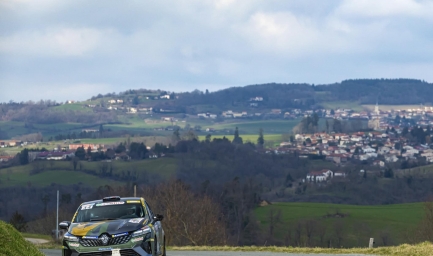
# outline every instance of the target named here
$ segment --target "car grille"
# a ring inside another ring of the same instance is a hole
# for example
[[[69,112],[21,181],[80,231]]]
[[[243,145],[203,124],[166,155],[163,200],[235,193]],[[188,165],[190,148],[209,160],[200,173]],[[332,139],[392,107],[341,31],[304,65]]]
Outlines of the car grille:
[[[78,255],[80,256],[110,256],[113,254],[109,251],[105,252],[101,252],[87,253],[82,253]],[[127,249],[125,250],[120,250],[120,252],[121,256],[139,256],[141,255],[131,249]]]
[[[105,245],[103,245],[102,241],[98,239],[85,239],[81,238],[80,240],[80,244],[83,246],[88,247],[105,246],[112,245],[117,245],[127,243],[131,239],[131,235],[125,235],[127,236],[123,236],[111,238],[110,237],[108,243]]]

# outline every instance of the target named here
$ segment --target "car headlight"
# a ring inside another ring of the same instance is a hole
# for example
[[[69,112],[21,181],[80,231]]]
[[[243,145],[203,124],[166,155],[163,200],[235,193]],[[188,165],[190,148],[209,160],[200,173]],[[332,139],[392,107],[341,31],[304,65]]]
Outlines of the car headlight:
[[[65,232],[64,238],[63,236],[64,240],[69,241],[78,242],[79,240],[79,238],[73,235],[68,232],[66,234]]]
[[[151,232],[151,228],[147,226],[144,227],[132,233],[132,237],[135,237],[144,235]]]

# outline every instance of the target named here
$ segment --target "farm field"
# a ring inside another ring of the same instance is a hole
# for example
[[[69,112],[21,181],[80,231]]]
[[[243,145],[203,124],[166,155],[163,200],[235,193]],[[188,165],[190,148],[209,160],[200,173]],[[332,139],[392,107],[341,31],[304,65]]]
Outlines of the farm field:
[[[423,214],[423,203],[417,203],[371,206],[347,205],[314,203],[272,203],[271,205],[260,207],[255,210],[255,214],[260,221],[262,228],[266,229],[269,224],[269,215],[272,209],[274,214],[281,210],[281,220],[285,224],[281,226],[287,231],[289,227],[293,227],[299,220],[306,220],[313,219],[321,222],[332,230],[334,223],[338,220],[343,222],[343,229],[345,230],[347,238],[353,246],[360,246],[354,235],[355,233],[365,235],[361,244],[365,244],[369,237],[375,237],[379,240],[380,236],[387,232],[389,235],[390,242],[397,243],[417,225],[422,218]],[[337,218],[331,217],[325,218],[324,216],[328,214],[334,214],[337,212],[348,215],[342,218]],[[282,237],[285,231],[280,228],[277,232]]]
[[[274,143],[279,143],[283,141],[282,135],[280,134],[264,134],[264,138],[265,142],[269,142],[271,141]],[[246,142],[250,142],[255,144],[257,143],[258,135],[248,134],[246,135],[240,135],[240,136],[243,140],[244,144]],[[221,139],[221,138],[225,137],[229,140],[232,141],[234,137],[234,135],[215,135],[211,134],[211,140],[215,138]],[[201,141],[205,140],[206,136],[204,135],[200,135],[199,138],[200,142]]]
[[[291,132],[294,126],[296,126],[300,121],[300,119],[293,120],[271,120],[249,121],[239,121],[235,120],[222,123],[216,123],[207,127],[212,128],[219,130],[225,129],[234,131],[237,126],[241,137],[244,134],[254,134],[258,136],[260,129],[263,129],[264,135],[269,134],[282,134]]]
[[[326,109],[334,109],[342,108],[351,109],[355,111],[363,111],[365,107],[358,102],[346,101],[330,101],[328,102],[321,102],[320,105],[321,105]]]
[[[107,184],[119,184],[123,183],[112,179],[106,179],[80,171],[73,171],[72,163],[67,161],[41,161],[26,165],[0,169],[0,187],[19,186],[27,186],[29,181],[34,186],[42,187],[47,186],[53,183],[68,185],[69,184],[75,184],[80,182],[86,185],[97,187]],[[153,175],[159,175],[167,179],[174,175],[177,167],[176,159],[172,158],[161,158],[157,159],[150,159],[146,160],[125,162],[121,161],[105,162],[89,162],[81,161],[82,170],[92,170],[98,173],[102,164],[107,164],[109,168],[113,168],[113,174],[120,174],[124,171],[128,171],[140,173],[145,173]],[[39,168],[45,168],[42,172],[32,175],[30,173],[36,163]]]
[[[27,173],[14,173],[9,176],[3,174],[1,180],[0,187],[19,186],[25,186],[31,183],[31,186],[44,187],[51,185],[53,183],[64,185],[69,185],[81,183],[84,185],[92,187],[97,187],[105,185],[120,185],[123,183],[108,179],[103,179],[93,175],[87,174],[83,172],[63,170],[49,170],[34,175],[30,175]],[[9,179],[5,178],[3,177],[9,177]]]
[[[379,103],[379,109],[383,111],[396,110],[403,110],[412,109],[416,109],[420,108],[422,109],[426,106],[420,105],[380,105]],[[361,105],[365,108],[371,111],[375,109],[375,105]]]

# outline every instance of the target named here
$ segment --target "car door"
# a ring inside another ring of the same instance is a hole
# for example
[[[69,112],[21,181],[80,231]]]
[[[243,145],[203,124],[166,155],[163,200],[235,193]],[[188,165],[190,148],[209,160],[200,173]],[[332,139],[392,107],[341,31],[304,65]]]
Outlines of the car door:
[[[154,223],[155,236],[157,239],[157,250],[159,254],[161,251],[161,246],[160,242],[162,242],[162,226],[160,221],[158,221]],[[155,215],[152,211],[146,201],[146,208],[148,209],[150,218],[151,218],[152,220]]]

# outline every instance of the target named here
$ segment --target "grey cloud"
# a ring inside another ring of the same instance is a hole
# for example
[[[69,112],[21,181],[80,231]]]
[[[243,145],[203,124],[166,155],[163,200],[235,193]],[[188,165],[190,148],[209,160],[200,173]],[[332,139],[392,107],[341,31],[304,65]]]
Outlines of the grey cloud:
[[[357,1],[239,1],[235,0],[201,1],[197,0],[185,1],[65,1],[43,0],[39,6],[29,0],[14,1],[6,0],[0,4],[0,102],[45,99],[67,100],[72,96],[81,101],[98,93],[118,92],[133,88],[159,88],[174,91],[205,89],[215,90],[233,86],[270,82],[306,82],[318,84],[335,82],[348,78],[408,77],[433,81],[433,75],[428,71],[433,65],[430,27],[432,21],[429,17],[430,11],[419,9],[419,5],[429,7],[428,1],[402,0],[394,3],[416,7],[406,11],[398,6],[391,8],[393,12],[377,12],[374,17],[366,15],[365,6],[356,10]],[[372,6],[377,1],[371,0]]]

